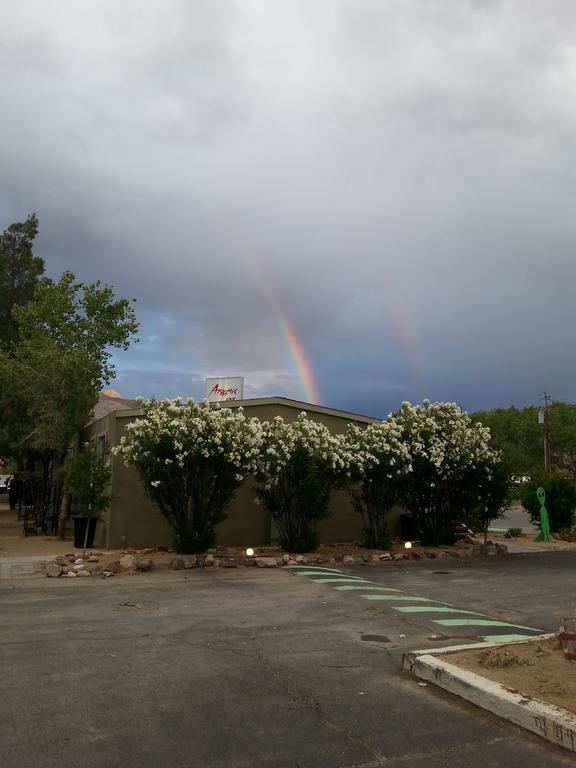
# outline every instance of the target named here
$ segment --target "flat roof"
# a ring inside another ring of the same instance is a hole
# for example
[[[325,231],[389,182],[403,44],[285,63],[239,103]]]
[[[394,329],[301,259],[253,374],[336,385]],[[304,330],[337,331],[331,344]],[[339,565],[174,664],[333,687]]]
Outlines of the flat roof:
[[[225,401],[220,402],[220,407],[233,408],[241,407],[246,408],[258,406],[281,405],[308,412],[322,414],[344,419],[348,419],[359,422],[372,423],[381,421],[381,419],[351,412],[327,407],[283,397],[269,397],[265,398],[260,398]],[[118,409],[113,412],[113,416],[124,418],[142,415],[142,410],[138,408],[136,409]],[[101,419],[94,419],[87,426]],[[105,414],[100,418],[106,418]]]

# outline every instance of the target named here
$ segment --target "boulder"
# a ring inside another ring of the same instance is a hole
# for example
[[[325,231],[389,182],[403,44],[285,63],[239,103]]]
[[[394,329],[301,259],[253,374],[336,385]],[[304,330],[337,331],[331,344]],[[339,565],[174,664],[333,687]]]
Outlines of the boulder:
[[[120,566],[123,570],[134,569],[136,562],[136,557],[131,554],[126,554],[121,557],[119,561]]]
[[[264,568],[275,568],[279,566],[275,557],[256,557],[255,560],[257,567]]]
[[[388,552],[383,552],[385,553],[381,553],[378,557],[380,561],[384,561],[391,560],[392,558],[392,554]]]
[[[296,563],[301,564],[305,564],[307,561],[305,557],[301,555],[298,555],[295,557]]]
[[[502,544],[496,543],[495,547],[497,556],[504,556],[508,554],[508,548],[507,546]]]
[[[154,565],[153,561],[149,558],[141,558],[136,561],[135,567],[137,571],[147,572],[154,569]]]
[[[342,563],[345,564],[355,564],[356,562],[356,558],[352,555],[347,554],[342,556]]]
[[[91,575],[90,571],[89,571],[85,569],[75,572],[78,577],[90,577]]]
[[[204,559],[203,563],[204,567],[210,567],[214,565],[215,559],[213,554],[207,554]]]
[[[237,564],[234,558],[225,558],[221,560],[221,567],[226,568],[236,568]]]
[[[183,558],[173,558],[171,562],[170,566],[172,570],[181,570],[185,568],[185,562]]]
[[[77,575],[77,573],[73,571],[69,571],[66,575],[66,577],[76,577]]]
[[[288,564],[290,560],[291,559],[289,554],[285,554],[282,556],[282,560],[284,564]]]
[[[48,566],[46,570],[46,576],[48,577],[55,578],[61,576],[63,572],[63,567],[53,560]]]
[[[120,565],[120,560],[116,560],[106,564],[105,569],[113,573],[120,573],[123,569],[121,563]]]
[[[191,557],[186,558],[185,563],[185,569],[191,569],[197,567],[197,557],[194,555],[189,556]]]

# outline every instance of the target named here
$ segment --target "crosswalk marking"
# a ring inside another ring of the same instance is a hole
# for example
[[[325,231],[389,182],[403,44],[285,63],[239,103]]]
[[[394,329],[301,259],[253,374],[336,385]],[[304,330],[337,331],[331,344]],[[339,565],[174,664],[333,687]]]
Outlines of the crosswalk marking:
[[[394,606],[393,609],[400,612],[407,613],[430,613],[434,612],[443,613],[457,613],[481,616],[487,616],[485,614],[452,607],[436,606],[427,606]]]
[[[367,600],[378,601],[408,601],[431,602],[438,602],[432,600],[428,598],[411,596],[407,595],[388,595],[366,594],[362,594],[360,597]]]
[[[396,589],[387,587],[377,586],[372,586],[373,582],[366,582],[362,585],[355,585],[339,586],[334,588],[337,590],[344,591],[366,589],[382,591],[389,592],[401,592],[401,590]]]
[[[438,619],[433,622],[445,626],[495,626],[510,627],[537,632],[541,632],[541,630],[526,626],[513,624],[501,621],[488,619]]]
[[[344,582],[357,583],[365,581],[358,577],[341,577],[333,578],[327,577],[329,578],[312,579],[316,583],[324,584],[331,583]],[[369,589],[370,587],[369,583],[365,583],[365,589]]]

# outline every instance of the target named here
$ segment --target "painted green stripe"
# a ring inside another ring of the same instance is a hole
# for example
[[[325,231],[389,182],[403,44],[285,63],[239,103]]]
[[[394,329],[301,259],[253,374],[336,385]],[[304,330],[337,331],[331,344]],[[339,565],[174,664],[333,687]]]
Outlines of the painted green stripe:
[[[403,595],[385,595],[367,594],[363,594],[359,596],[367,600],[378,601],[408,601],[431,602],[436,602],[428,598],[418,597]]]
[[[289,565],[284,567],[286,569],[303,569],[308,570],[329,571],[336,571],[341,572],[337,569],[311,565]]]
[[[525,639],[533,637],[529,635],[517,634],[509,634],[507,635],[491,635],[483,636],[483,639],[488,642],[506,642],[514,640]]]
[[[293,575],[300,576],[312,576],[317,575],[315,576],[326,575],[326,576],[333,575],[346,575],[340,571],[335,570],[333,571],[298,571]],[[354,577],[357,578],[362,578],[360,577]]]
[[[394,610],[405,613],[433,613],[431,612],[460,613],[481,616],[485,616],[485,614],[472,611],[462,610],[454,607],[432,606],[403,606],[399,607],[395,606]]]
[[[372,582],[365,582],[365,585],[357,585],[339,586],[334,588],[337,590],[346,591],[351,590],[366,589],[383,591],[390,592],[401,592],[401,590],[379,586],[371,586]],[[370,583],[370,586],[365,586]]]
[[[365,581],[359,577],[343,577],[341,578],[329,578],[313,579],[312,581],[315,583],[325,584],[327,583],[348,582],[357,583]],[[364,589],[369,589],[369,583],[365,582]]]
[[[496,626],[511,627],[538,632],[542,631],[527,626],[511,624],[511,623],[494,620],[485,619],[440,619],[438,620],[434,620],[434,623],[446,626]]]

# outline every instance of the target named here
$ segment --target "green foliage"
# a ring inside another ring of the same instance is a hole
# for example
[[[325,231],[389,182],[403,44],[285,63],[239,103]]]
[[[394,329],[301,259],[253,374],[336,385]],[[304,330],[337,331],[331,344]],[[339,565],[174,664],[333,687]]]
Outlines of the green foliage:
[[[270,513],[278,529],[280,542],[283,548],[292,552],[309,551],[319,545],[316,530],[317,523],[329,515],[331,493],[335,485],[341,460],[339,443],[326,427],[307,418],[305,413],[301,413],[296,421],[289,423],[278,417],[262,424],[262,443],[256,475],[257,483],[255,490],[256,498]]]
[[[471,417],[490,428],[493,444],[501,453],[509,475],[525,476],[537,471],[542,467],[543,459],[543,438],[542,427],[538,422],[538,408],[530,407],[519,409],[513,407],[474,413]]]
[[[505,534],[506,539],[507,538],[516,538],[522,536],[523,532],[521,528],[513,527],[509,527],[511,528],[508,528]]]
[[[87,445],[80,453],[71,458],[70,462],[69,483],[69,488],[75,500],[79,502],[81,515],[88,518],[99,517],[101,513],[107,509],[111,498],[107,493],[111,477],[111,471],[108,451],[98,451],[95,446]]]
[[[500,463],[500,457],[491,444],[490,431],[479,422],[474,421],[454,403],[431,403],[426,400],[420,405],[414,406],[404,402],[399,412],[388,417],[401,427],[402,438],[409,450],[411,459],[411,470],[406,474],[401,493],[402,504],[412,515],[421,541],[426,545],[451,544],[455,538],[455,523],[466,515],[485,506],[492,507],[493,503],[488,497],[483,504],[484,494],[491,492],[491,479],[494,470]]]
[[[126,349],[138,326],[131,302],[124,299],[116,300],[111,288],[98,282],[91,285],[76,283],[72,272],[64,272],[58,281],[45,279],[37,285],[33,300],[13,310],[19,329],[19,341],[8,351],[0,352],[0,402],[8,417],[0,434],[0,444],[10,455],[29,454],[56,451],[62,453],[66,450],[74,434],[85,425],[100,391],[114,375],[110,349]]]
[[[32,247],[38,228],[38,221],[35,214],[31,214],[24,223],[13,223],[0,236],[0,346],[15,344],[18,337],[18,324],[14,312],[15,308],[28,302],[34,297],[34,291],[40,277],[44,271],[44,263],[41,258],[33,255]]]
[[[144,417],[128,425],[126,433],[114,451],[137,470],[147,492],[173,529],[173,542],[175,550],[183,553],[202,552],[213,545],[216,525],[225,519],[232,497],[247,475],[254,471],[260,443],[260,423],[253,419],[246,419],[241,409],[214,408],[207,404],[197,404],[193,402],[141,400]]]
[[[544,453],[543,444],[543,428],[538,419],[539,408],[531,406],[521,409],[513,407],[477,413],[473,416],[490,428],[494,444],[502,453],[510,475],[522,476],[542,473]],[[548,409],[548,419],[552,466],[556,469],[568,472],[576,485],[576,405],[558,401],[551,404]]]
[[[548,513],[551,531],[555,533],[562,529],[573,527],[575,518],[576,502],[576,491],[571,480],[559,474],[547,476],[535,476],[522,489],[520,495],[522,504],[529,513],[532,521],[536,523],[540,523],[540,503],[537,497],[537,490],[540,486],[544,488],[546,494],[545,505]]]
[[[488,529],[492,521],[503,516],[510,506],[511,498],[511,491],[507,469],[504,464],[497,462],[492,464],[490,463],[471,469],[466,475],[456,497],[460,506],[461,516],[464,522],[476,532],[483,534],[486,541]]]
[[[381,421],[362,428],[351,424],[339,439],[343,467],[340,473],[341,483],[349,492],[354,510],[361,515],[363,523],[364,543],[368,548],[388,548],[391,542],[388,526],[389,511],[400,502],[401,489],[410,466],[410,447],[401,440],[401,428],[394,421]]]
[[[278,528],[281,546],[289,552],[306,552],[315,550],[318,545],[318,537],[315,530],[316,523],[329,515],[330,498],[334,479],[318,459],[301,445],[293,451],[290,461],[281,469],[276,483],[267,489],[261,486],[256,488],[256,497],[270,511]]]

